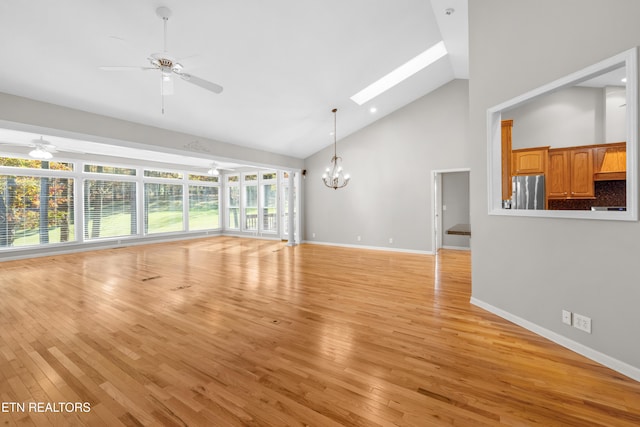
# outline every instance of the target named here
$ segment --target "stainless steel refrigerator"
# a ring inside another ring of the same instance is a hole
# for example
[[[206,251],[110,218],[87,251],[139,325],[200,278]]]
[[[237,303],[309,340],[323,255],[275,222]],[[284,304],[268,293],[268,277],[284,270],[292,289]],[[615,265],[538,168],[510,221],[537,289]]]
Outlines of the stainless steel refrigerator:
[[[516,176],[512,177],[512,209],[545,209],[545,175],[530,175],[528,176]]]

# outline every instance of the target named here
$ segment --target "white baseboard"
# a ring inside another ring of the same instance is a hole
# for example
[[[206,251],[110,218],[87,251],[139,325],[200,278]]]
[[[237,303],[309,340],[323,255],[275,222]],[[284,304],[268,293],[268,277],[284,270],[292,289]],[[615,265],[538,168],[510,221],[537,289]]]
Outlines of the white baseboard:
[[[540,326],[482,301],[472,297],[470,303],[476,306],[486,310],[558,344],[605,366],[637,381],[640,381],[640,369],[579,343],[557,333]]]
[[[304,240],[302,243],[319,245],[332,246],[352,248],[374,250],[396,252],[429,255],[435,254],[431,251],[425,251],[408,249],[387,247],[369,246],[363,245],[345,244],[329,242],[324,242]]]
[[[126,247],[160,243],[165,243],[183,240],[188,240],[215,237],[222,234],[217,230],[188,233],[174,233],[160,234],[141,237],[136,236],[132,237],[109,238],[101,240],[82,242],[72,242],[39,246],[37,245],[25,247],[20,247],[15,250],[0,253],[0,262],[32,258],[61,255],[108,249],[114,249]]]
[[[470,251],[471,249],[472,248],[468,247],[450,246],[444,246],[440,247],[443,249],[454,250],[461,250]]]

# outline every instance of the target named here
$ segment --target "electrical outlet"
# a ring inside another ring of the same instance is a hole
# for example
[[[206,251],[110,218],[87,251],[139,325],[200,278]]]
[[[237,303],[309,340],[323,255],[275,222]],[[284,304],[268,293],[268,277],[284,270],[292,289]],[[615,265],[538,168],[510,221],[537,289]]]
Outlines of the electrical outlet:
[[[361,237],[359,234],[357,237],[357,241],[361,241]]]
[[[591,318],[590,318],[586,316],[575,313],[573,315],[573,326],[576,328],[588,333],[591,333]]]
[[[316,236],[316,234],[314,233],[312,233],[312,238],[315,238]]]
[[[446,211],[447,210],[447,206],[445,205],[443,205],[442,208],[443,211]]]
[[[562,321],[563,323],[568,325],[572,325],[572,314],[571,312],[566,310],[562,310]]]
[[[392,244],[393,244],[393,238],[389,238],[389,243]]]

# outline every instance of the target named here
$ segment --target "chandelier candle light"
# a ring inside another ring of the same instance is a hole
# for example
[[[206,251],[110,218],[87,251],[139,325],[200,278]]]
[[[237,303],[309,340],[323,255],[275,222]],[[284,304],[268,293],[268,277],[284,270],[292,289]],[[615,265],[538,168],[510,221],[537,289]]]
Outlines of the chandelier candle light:
[[[334,154],[331,160],[331,163],[322,176],[323,183],[330,188],[336,189],[345,187],[349,182],[350,176],[344,174],[342,166],[341,167],[342,158],[337,156],[336,117],[337,109],[333,108],[332,112],[334,113],[334,130],[333,134],[334,138]]]

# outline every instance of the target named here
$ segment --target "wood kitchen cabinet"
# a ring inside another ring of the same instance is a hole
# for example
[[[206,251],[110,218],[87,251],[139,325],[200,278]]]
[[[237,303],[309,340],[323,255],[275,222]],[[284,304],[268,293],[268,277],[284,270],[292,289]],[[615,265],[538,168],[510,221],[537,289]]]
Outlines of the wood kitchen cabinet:
[[[570,189],[569,156],[568,150],[564,149],[549,149],[548,172],[546,179],[546,183],[547,197],[550,199],[563,199],[568,198]]]
[[[594,170],[593,149],[589,147],[576,147],[578,148],[558,149],[553,149],[549,150],[549,164],[546,182],[547,190],[547,197],[550,199],[589,199],[595,197],[594,178]]]
[[[547,170],[548,147],[536,147],[534,148],[520,149],[512,151],[512,173],[514,176],[523,175],[535,175],[546,174]]]
[[[593,148],[574,148],[569,151],[570,157],[569,163],[570,169],[570,198],[595,198],[594,176],[593,155]]]

